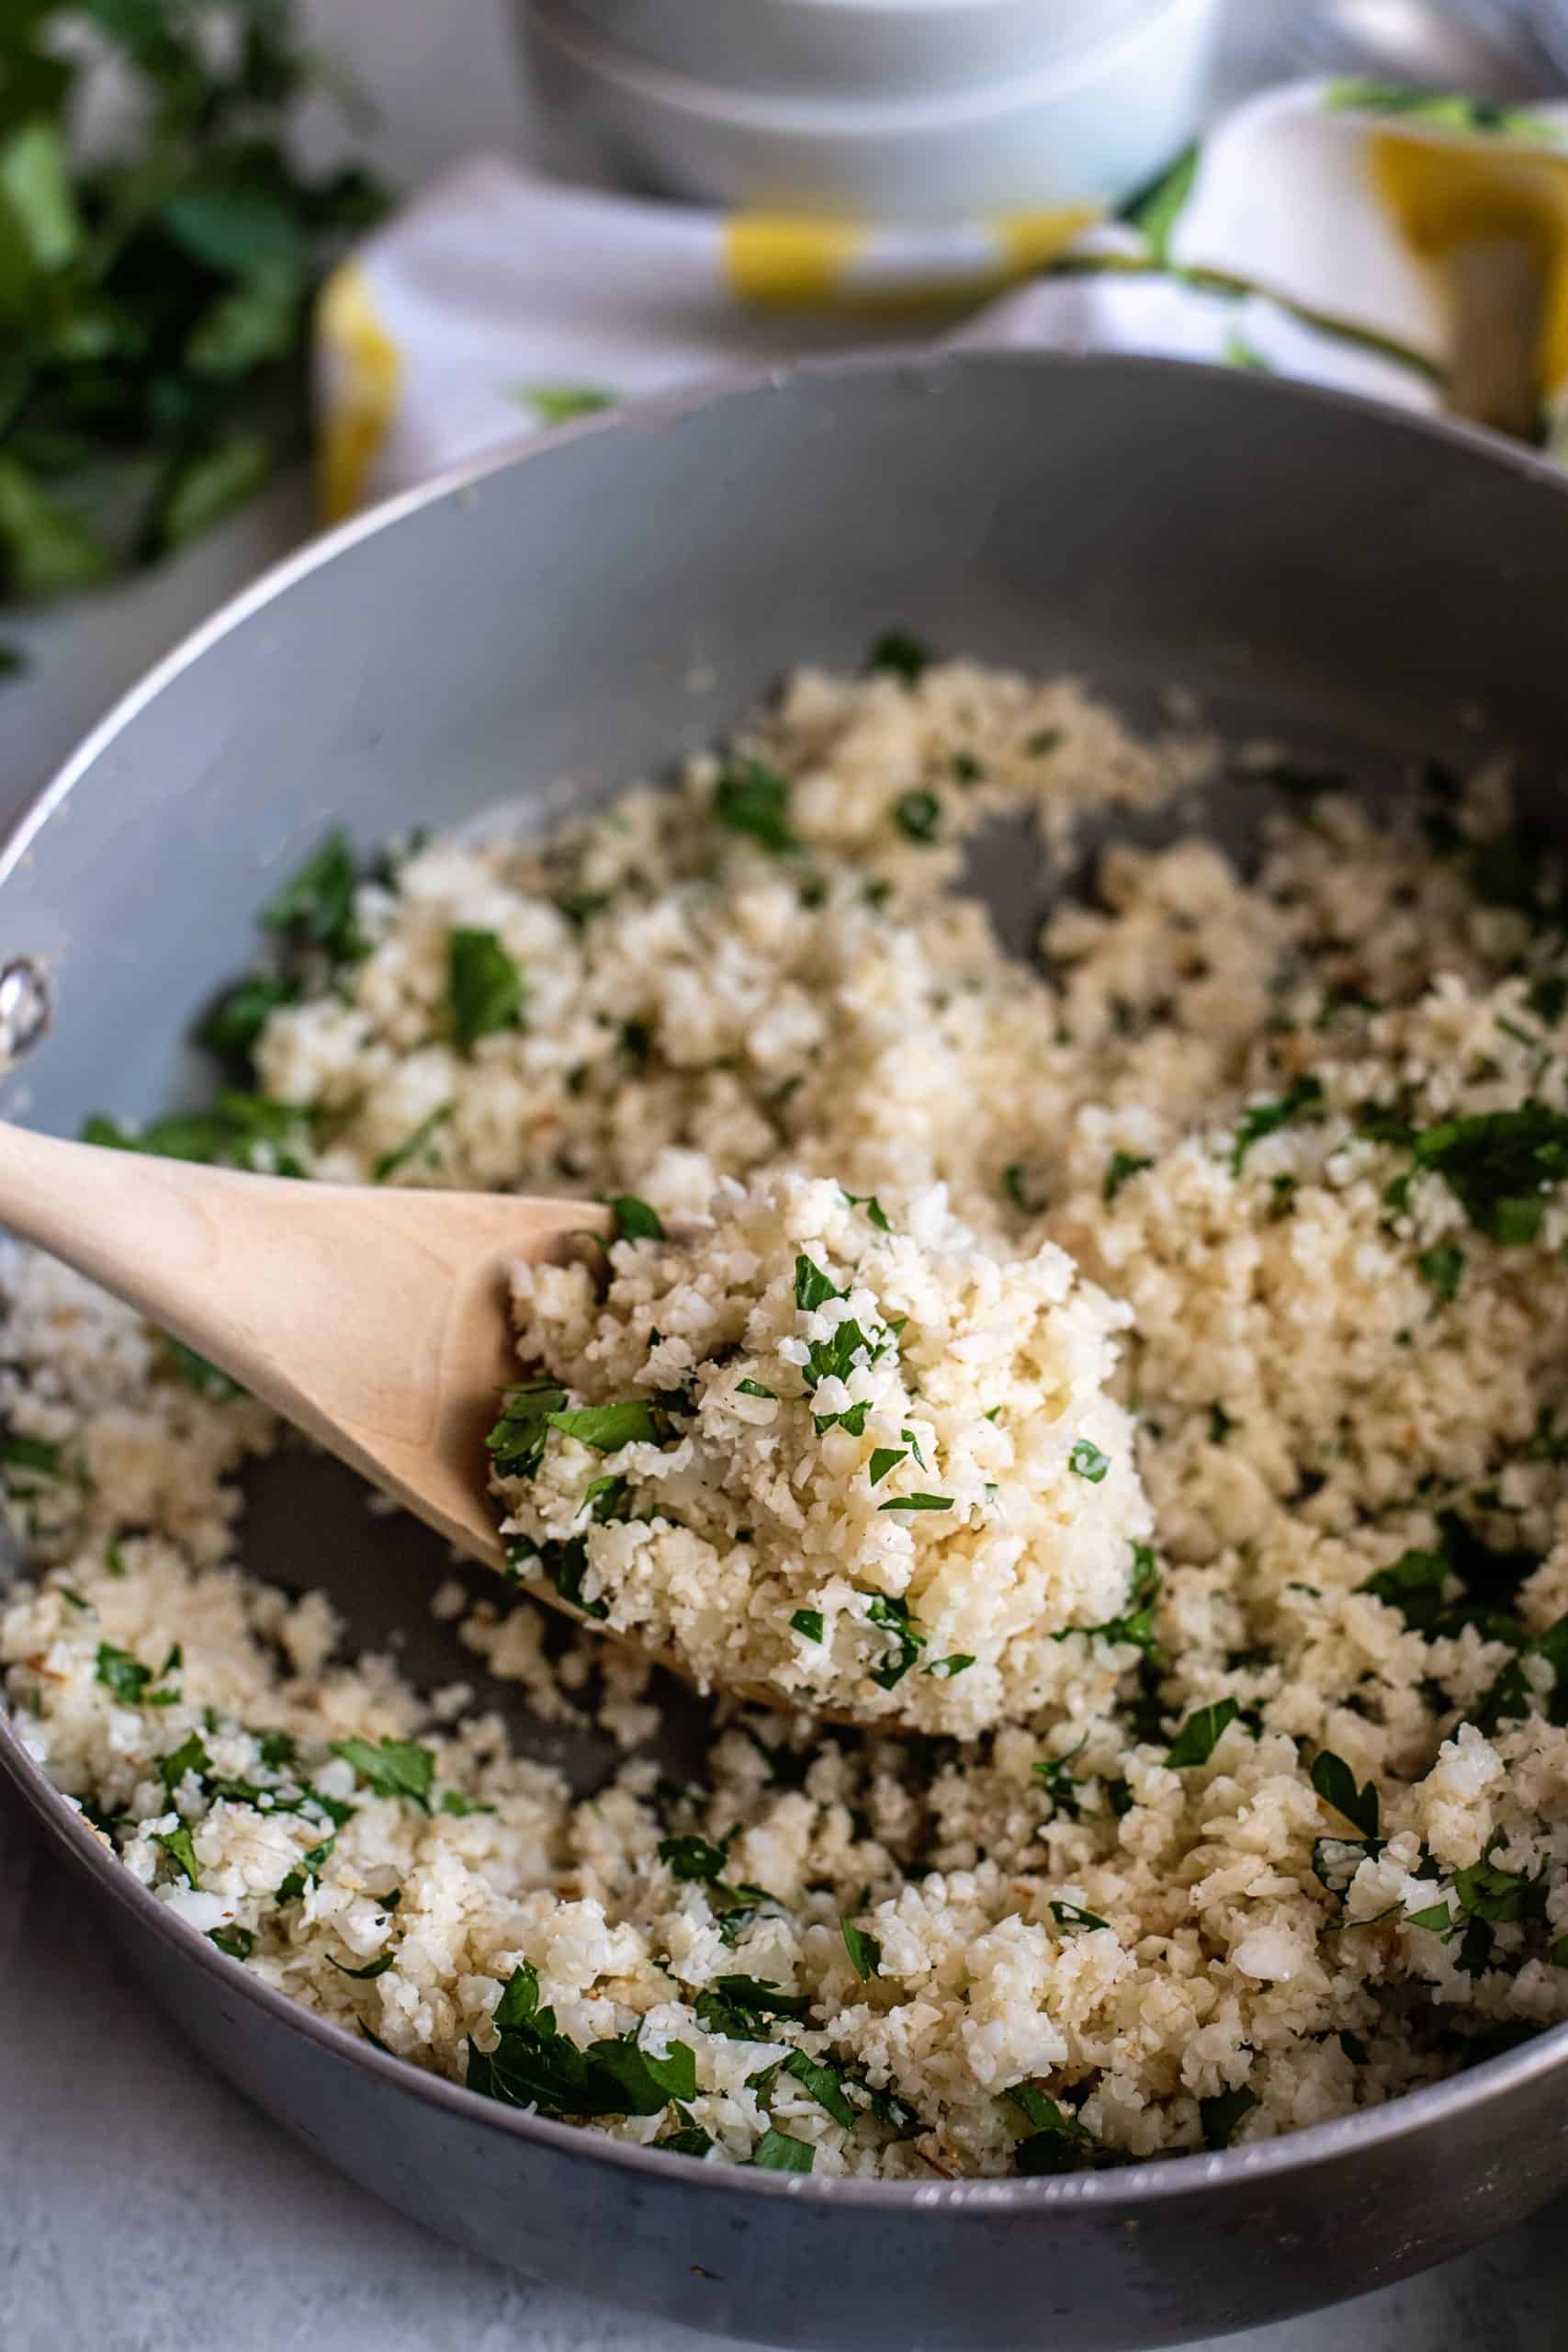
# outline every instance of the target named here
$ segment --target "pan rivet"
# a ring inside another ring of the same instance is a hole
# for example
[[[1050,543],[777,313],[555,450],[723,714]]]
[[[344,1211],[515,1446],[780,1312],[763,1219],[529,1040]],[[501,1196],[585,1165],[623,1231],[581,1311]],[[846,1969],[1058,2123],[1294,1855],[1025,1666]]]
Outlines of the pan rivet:
[[[29,957],[12,958],[0,967],[0,1064],[9,1065],[28,1054],[48,1028],[51,1015],[50,993],[42,971]]]

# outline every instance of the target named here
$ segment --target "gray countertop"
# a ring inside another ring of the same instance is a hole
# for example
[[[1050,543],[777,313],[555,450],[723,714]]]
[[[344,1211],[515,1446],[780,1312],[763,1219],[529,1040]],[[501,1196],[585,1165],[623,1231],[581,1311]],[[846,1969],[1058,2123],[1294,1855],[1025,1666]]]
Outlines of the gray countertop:
[[[461,2343],[467,2351],[673,2352],[704,2339],[518,2279],[422,2233],[329,2171],[198,2064],[104,1942],[58,1864],[39,1849],[10,1800],[0,1794],[0,2352],[407,2352]],[[0,821],[7,822],[90,722],[160,651],[310,526],[305,486],[289,481],[174,566],[127,589],[16,629],[35,654],[34,673],[0,703]],[[500,0],[312,0],[321,33],[349,57],[381,110],[380,161],[405,184],[471,147],[515,145],[525,119]],[[1245,2352],[1559,2352],[1568,2340],[1568,2211],[1559,2208],[1466,2258],[1347,2307],[1227,2341]],[[1261,55],[1269,19],[1299,0],[1232,0],[1246,12],[1247,45]]]

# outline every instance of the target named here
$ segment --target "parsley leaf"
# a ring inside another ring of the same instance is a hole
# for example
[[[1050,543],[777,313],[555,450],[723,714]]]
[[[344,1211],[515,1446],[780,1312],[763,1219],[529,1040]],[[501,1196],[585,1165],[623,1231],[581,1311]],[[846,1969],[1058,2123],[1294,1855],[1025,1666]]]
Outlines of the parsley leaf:
[[[792,1628],[808,1640],[820,1643],[824,1637],[824,1619],[821,1612],[803,1609],[793,1612],[790,1621]]]
[[[626,1194],[614,1197],[610,1204],[615,1222],[617,1238],[637,1241],[648,1239],[661,1240],[666,1238],[665,1228],[657,1212],[648,1204],[636,1196]]]
[[[299,992],[291,981],[278,977],[253,975],[232,987],[209,1014],[197,1032],[200,1042],[217,1055],[248,1060],[274,1012],[293,1001]]]
[[[883,633],[874,642],[868,660],[868,668],[892,672],[912,686],[931,663],[931,655],[921,640],[903,629],[894,629]]]
[[[332,1742],[332,1752],[346,1762],[378,1794],[407,1799],[426,1812],[435,1763],[434,1751],[415,1742],[400,1741],[383,1736],[376,1747],[362,1738],[353,1737]]]
[[[1359,1787],[1348,1765],[1334,1752],[1320,1748],[1310,1768],[1311,1783],[1321,1798],[1352,1823],[1368,1841],[1376,1841],[1380,1829],[1380,1799],[1377,1785],[1371,1781]]]
[[[62,1473],[62,1455],[58,1446],[38,1439],[12,1432],[0,1439],[0,1463],[7,1467],[26,1469],[46,1477],[57,1478]]]
[[[1244,1111],[1235,1127],[1230,1163],[1231,1174],[1239,1175],[1253,1145],[1293,1121],[1303,1111],[1321,1103],[1325,1095],[1320,1079],[1309,1074],[1296,1080],[1283,1098],[1253,1103]]]
[[[148,1685],[155,1679],[152,1669],[140,1663],[126,1652],[107,1643],[99,1643],[96,1652],[96,1680],[109,1690],[115,1698],[127,1704],[139,1704]]]
[[[1457,1295],[1464,1270],[1465,1259],[1463,1251],[1456,1247],[1442,1245],[1426,1250],[1417,1255],[1416,1263],[1419,1272],[1444,1302],[1451,1302]]]
[[[1181,1725],[1165,1758],[1167,1766],[1179,1770],[1207,1763],[1224,1730],[1239,1713],[1239,1702],[1235,1697],[1227,1697],[1193,1712]]]
[[[676,1836],[660,1840],[657,1849],[659,1860],[669,1867],[678,1880],[713,1883],[720,1880],[728,1863],[727,1852],[728,1843],[716,1845],[697,1836]]]
[[[908,1449],[904,1447],[895,1448],[880,1447],[873,1450],[868,1469],[869,1483],[874,1487],[879,1484],[899,1462],[907,1458]]]
[[[901,794],[893,804],[893,814],[896,824],[908,840],[919,845],[932,845],[937,840],[941,816],[941,804],[938,796],[927,789],[913,789]]]
[[[1081,1438],[1074,1442],[1069,1454],[1068,1466],[1071,1473],[1093,1484],[1102,1483],[1111,1467],[1111,1458],[1090,1441]]]
[[[153,1841],[177,1868],[193,1889],[198,1885],[198,1870],[189,1826],[182,1823],[173,1831],[153,1831]]]
[[[954,1509],[953,1498],[923,1492],[916,1492],[906,1496],[891,1498],[878,1506],[879,1511],[904,1511],[919,1512],[946,1511]]]
[[[1522,1246],[1538,1238],[1549,1197],[1568,1172],[1568,1115],[1532,1101],[1517,1108],[1445,1121],[1418,1134],[1413,1141],[1413,1170],[1440,1174],[1475,1227],[1502,1246]],[[1403,1206],[1404,1194],[1396,1188],[1393,1205]]]
[[[885,1690],[891,1690],[916,1662],[925,1645],[925,1635],[912,1622],[907,1601],[877,1594],[869,1600],[866,1614],[870,1623],[893,1635],[897,1646],[888,1663],[870,1671],[870,1679]]]
[[[553,2010],[539,2007],[537,1977],[526,1962],[513,1973],[492,2016],[498,2037],[495,2051],[483,2053],[468,2040],[467,2078],[468,2086],[506,2105],[537,2108],[541,2113],[583,2119],[604,2115],[655,2115],[672,2101],[691,2100],[696,2094],[695,2058],[688,2044],[671,2041],[662,2058],[639,2046],[632,2035],[601,2040],[581,2050],[558,2029]]]
[[[851,1207],[864,1207],[868,1221],[874,1228],[886,1234],[891,1233],[893,1229],[878,1198],[875,1194],[858,1196],[845,1191],[844,1199]]]
[[[796,852],[802,847],[789,824],[790,787],[786,780],[761,761],[751,757],[729,760],[721,770],[714,786],[712,807],[714,815],[731,830],[749,836],[765,849],[780,854]]]
[[[440,1105],[421,1121],[406,1138],[379,1158],[372,1169],[372,1181],[377,1183],[384,1182],[404,1167],[419,1159],[434,1162],[436,1156],[431,1148],[438,1132],[454,1114],[454,1105],[449,1102]]]
[[[974,1654],[953,1653],[931,1662],[923,1670],[926,1674],[943,1679],[953,1679],[976,1662]]]
[[[845,1296],[807,1255],[798,1254],[795,1265],[795,1296],[797,1308],[803,1311],[815,1311],[829,1301]]]
[[[1100,1929],[1110,1925],[1107,1921],[1079,1905],[1065,1899],[1053,1899],[1050,1904],[1052,1914],[1058,1925],[1072,1928]]]
[[[1200,2123],[1204,2147],[1216,2152],[1229,2146],[1241,2124],[1258,2103],[1258,2096],[1247,2086],[1241,2086],[1199,2102]]]
[[[1373,1596],[1395,1610],[1411,1629],[1429,1634],[1436,1627],[1443,1608],[1443,1595],[1450,1566],[1445,1554],[1409,1548],[1398,1559],[1355,1588],[1357,1591]]]
[[[813,2170],[814,2150],[810,2145],[771,2125],[758,2141],[750,2160],[752,2167],[807,2174]]]
[[[882,1954],[882,1945],[879,1939],[868,1931],[856,1927],[846,1917],[840,1917],[840,1928],[845,1948],[857,1977],[863,1983],[879,1975]]]
[[[634,1442],[657,1442],[659,1431],[656,1408],[649,1400],[638,1398],[604,1405],[552,1410],[546,1416],[547,1426],[608,1454]]]
[[[748,1377],[736,1384],[738,1393],[770,1401],[777,1401],[777,1392]]]
[[[228,1928],[220,1928],[208,1931],[208,1939],[230,1958],[243,1962],[249,1957],[254,1948],[254,1937],[251,1930],[238,1925]]]
[[[347,835],[334,829],[264,908],[256,919],[264,928],[288,934],[303,943],[321,948],[335,961],[348,960],[359,953],[360,944],[354,921],[354,899],[357,876]]]
[[[1105,1203],[1110,1204],[1128,1181],[1154,1165],[1153,1158],[1135,1156],[1119,1148],[1113,1152],[1106,1169],[1102,1183],[1102,1197]]]
[[[551,1415],[566,1408],[568,1393],[562,1385],[547,1380],[536,1380],[505,1391],[501,1417],[491,1429],[485,1441],[497,1475],[502,1478],[526,1478],[534,1476],[542,1462]]]
[[[447,943],[448,976],[447,1001],[454,1033],[459,1047],[468,1051],[479,1038],[519,1024],[525,993],[522,972],[491,930],[458,927],[449,932]]]

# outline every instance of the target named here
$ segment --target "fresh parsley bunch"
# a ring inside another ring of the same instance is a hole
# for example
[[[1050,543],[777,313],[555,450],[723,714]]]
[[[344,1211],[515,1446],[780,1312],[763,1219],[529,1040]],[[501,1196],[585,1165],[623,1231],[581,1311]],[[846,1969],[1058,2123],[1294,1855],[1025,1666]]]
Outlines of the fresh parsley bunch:
[[[317,76],[287,0],[5,0],[0,8],[0,596],[43,598],[86,587],[183,544],[257,489],[281,444],[299,437],[303,414],[301,357],[313,291],[330,247],[378,217],[383,198],[367,174],[354,167],[308,181],[288,158],[282,135],[292,106]],[[109,62],[127,83],[135,131],[106,159],[78,161],[71,137],[86,78]]]

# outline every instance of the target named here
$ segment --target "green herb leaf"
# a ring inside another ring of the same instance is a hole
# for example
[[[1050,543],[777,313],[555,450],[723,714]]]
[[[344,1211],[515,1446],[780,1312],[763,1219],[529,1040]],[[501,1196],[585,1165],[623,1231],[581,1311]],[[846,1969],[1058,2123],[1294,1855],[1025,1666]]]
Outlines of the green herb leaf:
[[[363,1738],[354,1737],[332,1742],[332,1752],[346,1762],[378,1794],[406,1799],[426,1812],[435,1765],[434,1751],[422,1745],[383,1736],[375,1747]]]
[[[396,1955],[389,1950],[362,1967],[350,1967],[327,1954],[328,1962],[338,1973],[356,1981],[370,1981],[385,1973],[393,1966]]]
[[[661,1240],[666,1238],[666,1230],[657,1212],[649,1204],[636,1196],[624,1194],[613,1198],[610,1204],[615,1222],[617,1238],[626,1240]]]
[[[450,931],[447,941],[448,1005],[455,1037],[461,1049],[469,1050],[480,1038],[518,1025],[525,999],[523,974],[493,931],[459,927]]]
[[[657,1442],[659,1433],[656,1408],[649,1400],[638,1398],[605,1405],[552,1410],[546,1416],[547,1426],[607,1454],[637,1442]]]
[[[1100,1917],[1067,1900],[1053,1899],[1049,1906],[1058,1925],[1075,1928],[1103,1929],[1110,1924]]]
[[[446,1790],[441,1796],[437,1808],[441,1814],[457,1818],[465,1818],[480,1815],[493,1815],[497,1809],[493,1804],[475,1800],[456,1790]]]
[[[258,920],[263,927],[324,949],[335,960],[344,960],[358,951],[358,941],[354,922],[354,898],[356,883],[355,862],[346,834],[334,830],[310,858],[301,865],[261,911]]]
[[[153,1841],[177,1868],[193,1889],[198,1885],[198,1869],[189,1826],[183,1823],[173,1831],[153,1831]]]
[[[905,1511],[920,1512],[951,1510],[954,1506],[953,1498],[926,1493],[916,1492],[903,1497],[892,1498],[878,1506],[880,1511]]]
[[[697,1836],[677,1836],[661,1840],[657,1849],[659,1860],[669,1867],[677,1880],[712,1883],[721,1880],[727,1865],[727,1845],[716,1845]]]
[[[768,1401],[777,1401],[777,1392],[750,1378],[739,1381],[737,1385],[737,1392]]]
[[[951,1679],[966,1670],[976,1661],[973,1654],[954,1653],[931,1662],[923,1670],[927,1674],[943,1679]]]
[[[784,2063],[782,2071],[798,2080],[831,2118],[846,2130],[852,2130],[858,2119],[857,2112],[846,2095],[843,2074],[831,2064],[812,2056],[801,2049],[795,2049]]]
[[[1442,1613],[1444,1589],[1450,1571],[1446,1555],[1410,1548],[1386,1568],[1380,1570],[1355,1589],[1359,1592],[1370,1594],[1396,1610],[1409,1628],[1430,1634]]]
[[[1376,1784],[1371,1781],[1359,1787],[1348,1765],[1334,1752],[1320,1748],[1310,1768],[1310,1780],[1316,1792],[1354,1825],[1367,1840],[1377,1840],[1380,1828],[1380,1797]]]
[[[1199,2102],[1200,2122],[1204,2146],[1211,2151],[1223,2150],[1231,2144],[1236,2131],[1258,2103],[1258,2096],[1247,2086],[1241,2086]]]
[[[857,1977],[863,1983],[879,1975],[882,1954],[882,1945],[879,1939],[869,1932],[855,1926],[846,1917],[840,1917],[840,1927],[845,1948]]]
[[[231,1402],[245,1393],[237,1382],[206,1359],[171,1336],[164,1334],[163,1344],[169,1362],[186,1382],[197,1394],[215,1402]]]
[[[844,1294],[836,1288],[820,1268],[807,1255],[796,1255],[795,1269],[795,1296],[797,1308],[803,1311],[815,1311],[829,1301],[842,1297]]]
[[[896,824],[908,840],[919,845],[931,845],[937,841],[941,817],[941,803],[935,793],[923,789],[911,789],[900,795],[893,804],[893,814]]]
[[[238,1925],[208,1930],[208,1939],[228,1956],[241,1962],[249,1958],[254,1948],[254,1937],[251,1930]]]
[[[502,1415],[489,1432],[485,1441],[497,1475],[503,1478],[533,1477],[542,1462],[551,1415],[566,1408],[568,1393],[564,1387],[547,1379],[519,1385],[505,1392]]]
[[[1207,1763],[1224,1730],[1239,1713],[1239,1702],[1233,1697],[1227,1697],[1193,1712],[1181,1725],[1165,1758],[1167,1766],[1179,1770]]]
[[[155,1679],[152,1669],[140,1663],[125,1651],[107,1643],[99,1643],[96,1652],[96,1680],[109,1690],[115,1698],[125,1704],[139,1704],[148,1686]]]
[[[790,787],[786,780],[763,763],[753,758],[730,759],[720,771],[714,788],[712,806],[715,816],[731,830],[750,837],[766,850],[780,854],[794,853],[802,847],[790,827]]]
[[[1081,1438],[1074,1442],[1069,1453],[1068,1466],[1070,1473],[1097,1485],[1103,1481],[1111,1467],[1111,1458],[1090,1441]]]
[[[1524,1246],[1538,1238],[1547,1202],[1568,1171],[1568,1116],[1537,1102],[1517,1108],[1445,1121],[1416,1136],[1413,1147],[1413,1170],[1435,1172],[1443,1178],[1475,1227],[1502,1246]]]
[[[824,1638],[824,1619],[821,1612],[802,1609],[793,1612],[790,1621],[791,1627],[807,1639],[819,1644]]]
[[[846,1191],[843,1197],[851,1207],[864,1207],[869,1223],[876,1229],[886,1234],[893,1229],[878,1199],[874,1194],[857,1196]]]
[[[770,2127],[758,2141],[750,2160],[752,2167],[806,2174],[811,2173],[814,2162],[814,2151],[812,2147],[774,2127]]]
[[[870,1679],[885,1690],[892,1690],[916,1662],[925,1645],[925,1635],[913,1623],[908,1605],[903,1600],[878,1595],[870,1600],[866,1611],[868,1622],[892,1635],[897,1647],[887,1664],[870,1671]]]
[[[1102,1183],[1102,1197],[1107,1204],[1111,1203],[1127,1182],[1155,1165],[1152,1158],[1135,1156],[1119,1148],[1113,1152],[1106,1169]]]
[[[187,1772],[193,1773],[199,1779],[211,1770],[211,1759],[199,1734],[192,1730],[175,1749],[158,1760],[157,1770],[165,1791],[172,1795]]]
[[[908,1449],[903,1447],[894,1448],[881,1447],[873,1450],[868,1471],[869,1483],[874,1487],[879,1484],[899,1462],[907,1458]]]
[[[16,1432],[9,1432],[0,1439],[0,1463],[7,1468],[28,1470],[44,1477],[58,1478],[62,1474],[62,1458],[60,1447],[52,1443]]]
[[[930,651],[919,639],[900,628],[884,632],[874,640],[867,663],[870,669],[892,672],[912,686],[932,661]]]
[[[1254,1103],[1245,1110],[1236,1125],[1230,1162],[1232,1175],[1239,1175],[1253,1145],[1293,1121],[1303,1111],[1320,1105],[1325,1096],[1320,1079],[1310,1075],[1298,1079],[1283,1098]]]
[[[203,1022],[197,1033],[201,1043],[213,1052],[229,1057],[249,1059],[274,1012],[293,1001],[298,992],[293,983],[282,978],[258,975],[244,979],[229,991]]]
[[[1464,1252],[1456,1247],[1443,1245],[1431,1248],[1419,1253],[1416,1261],[1418,1271],[1444,1302],[1451,1302],[1458,1294],[1465,1265]]]

